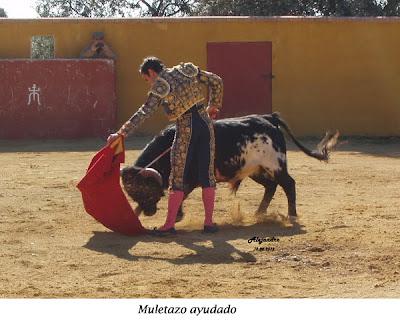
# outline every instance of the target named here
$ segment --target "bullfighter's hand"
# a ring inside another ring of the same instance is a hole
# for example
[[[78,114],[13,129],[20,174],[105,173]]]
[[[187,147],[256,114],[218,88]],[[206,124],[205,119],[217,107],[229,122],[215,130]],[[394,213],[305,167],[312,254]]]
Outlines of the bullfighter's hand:
[[[209,115],[209,116],[211,119],[215,119],[217,116],[219,112],[219,109],[215,106],[208,106],[206,110]]]
[[[107,143],[110,144],[120,137],[121,136],[117,133],[113,133],[112,135],[111,133],[107,139]]]

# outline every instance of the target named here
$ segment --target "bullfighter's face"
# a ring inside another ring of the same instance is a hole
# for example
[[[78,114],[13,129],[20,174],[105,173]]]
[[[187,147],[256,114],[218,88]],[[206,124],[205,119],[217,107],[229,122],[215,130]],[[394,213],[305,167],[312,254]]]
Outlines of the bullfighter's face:
[[[143,79],[151,86],[154,84],[158,76],[158,73],[151,69],[149,69],[148,72],[148,74],[143,73],[141,74]]]
[[[121,172],[122,181],[125,190],[132,199],[134,201],[138,203],[136,210],[139,213],[143,212],[147,216],[151,216],[155,214],[157,210],[157,204],[164,194],[161,181],[155,170],[151,171],[148,170],[139,174],[140,169],[133,167],[126,167]]]

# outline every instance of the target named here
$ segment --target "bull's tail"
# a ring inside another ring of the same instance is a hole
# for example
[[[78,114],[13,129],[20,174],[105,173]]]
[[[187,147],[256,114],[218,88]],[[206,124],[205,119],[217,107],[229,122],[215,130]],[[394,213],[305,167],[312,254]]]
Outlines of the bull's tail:
[[[330,152],[337,144],[339,135],[339,131],[334,132],[327,132],[324,138],[320,141],[315,150],[311,150],[306,147],[298,141],[292,133],[287,123],[280,117],[279,113],[274,112],[269,116],[268,120],[272,122],[275,126],[283,128],[287,133],[299,149],[309,156],[323,161],[328,161]]]

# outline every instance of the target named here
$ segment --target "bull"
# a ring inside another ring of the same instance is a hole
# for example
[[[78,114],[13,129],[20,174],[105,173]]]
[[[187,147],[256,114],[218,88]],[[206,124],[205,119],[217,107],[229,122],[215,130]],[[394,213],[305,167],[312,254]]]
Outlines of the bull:
[[[286,143],[282,129],[286,132],[296,146],[308,156],[323,161],[328,161],[329,153],[337,142],[339,132],[327,133],[314,150],[310,150],[297,140],[286,123],[277,113],[262,115],[251,115],[214,121],[216,143],[215,166],[215,173],[217,182],[226,182],[230,184],[232,192],[236,193],[241,183],[247,176],[264,187],[264,194],[256,213],[266,213],[269,205],[276,191],[278,185],[282,187],[288,200],[288,214],[289,218],[297,217],[296,204],[296,193],[295,180],[289,175],[287,167],[287,153]],[[171,168],[170,161],[170,152],[166,153],[151,165],[148,169],[142,170],[149,164],[172,145],[175,133],[175,126],[171,125],[162,131],[149,142],[133,165],[121,170],[122,183],[126,192],[138,205],[136,211],[139,215],[142,211],[147,217],[155,214],[157,210],[157,204],[164,195],[168,185]],[[187,183],[184,187],[185,199],[199,184],[196,163],[191,163]],[[176,221],[181,221],[184,214],[181,204]]]

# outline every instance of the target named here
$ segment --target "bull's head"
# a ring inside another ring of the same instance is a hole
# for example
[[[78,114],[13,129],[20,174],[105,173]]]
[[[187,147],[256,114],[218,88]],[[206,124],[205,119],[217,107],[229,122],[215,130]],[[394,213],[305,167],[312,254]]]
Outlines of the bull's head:
[[[164,195],[162,179],[161,175],[155,169],[149,168],[142,170],[140,168],[133,166],[124,168],[121,172],[122,181],[125,190],[132,199],[134,201],[138,203],[136,210],[139,215],[142,211],[147,216],[151,216],[155,214],[157,210],[157,204],[161,198]]]

